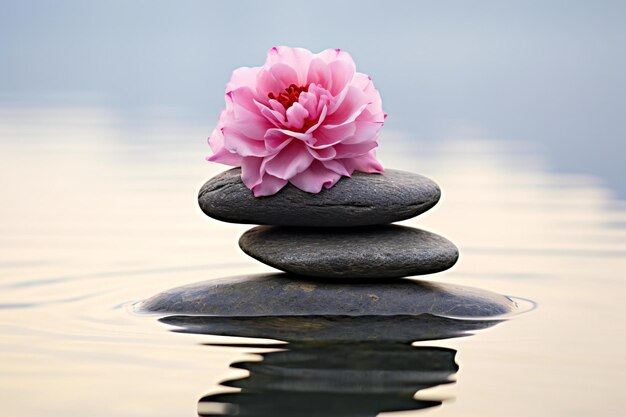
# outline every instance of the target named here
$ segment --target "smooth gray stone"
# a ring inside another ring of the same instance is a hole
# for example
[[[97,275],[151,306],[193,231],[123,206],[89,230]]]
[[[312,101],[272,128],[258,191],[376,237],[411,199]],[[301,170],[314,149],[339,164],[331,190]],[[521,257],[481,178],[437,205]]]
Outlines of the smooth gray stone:
[[[383,174],[370,174],[355,172],[351,178],[344,177],[329,189],[325,189],[317,194],[307,193],[289,184],[273,196],[255,198],[250,190],[241,181],[239,167],[222,173],[209,180],[201,189],[198,196],[199,204],[204,213],[218,220],[229,222],[271,225],[332,227],[361,226],[392,223],[414,217],[433,207],[440,199],[440,188],[432,180],[417,174],[389,169]]]
[[[394,225],[383,225],[358,228],[334,229],[316,228],[294,228],[270,226],[258,226],[244,233],[239,240],[239,245],[244,252],[257,260],[280,270],[299,275],[323,277],[376,278],[393,278],[434,273],[446,270],[453,266],[458,258],[458,250],[454,244],[439,235],[419,229]]]
[[[355,285],[353,280],[331,280],[297,277],[279,273],[242,276],[207,281],[168,290],[143,302],[139,311],[174,315],[195,315],[229,317],[304,316],[328,316],[417,315],[428,314],[444,317],[473,319],[494,318],[517,311],[517,304],[507,297],[483,290],[464,286],[426,282],[408,279],[392,280],[371,280]]]

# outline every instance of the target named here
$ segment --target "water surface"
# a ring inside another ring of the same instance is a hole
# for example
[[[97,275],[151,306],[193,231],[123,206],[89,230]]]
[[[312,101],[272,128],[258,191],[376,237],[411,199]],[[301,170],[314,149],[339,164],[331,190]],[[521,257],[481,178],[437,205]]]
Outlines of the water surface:
[[[342,371],[334,360],[352,350],[355,356],[343,366],[374,366],[382,356],[426,365],[416,370],[428,374],[433,355],[440,358],[439,374],[423,384],[393,385],[394,377],[382,387],[397,387],[410,405],[397,415],[574,416],[622,414],[626,401],[622,393],[626,370],[623,297],[626,262],[626,205],[596,177],[578,174],[555,174],[540,153],[515,143],[461,135],[436,144],[417,143],[408,132],[383,131],[380,156],[385,166],[418,172],[434,179],[443,189],[442,201],[426,214],[403,223],[439,233],[456,243],[462,256],[454,269],[425,279],[477,287],[537,302],[537,309],[467,337],[414,343],[414,348],[376,345],[293,346],[290,350],[270,339],[257,340],[175,332],[155,316],[133,314],[132,304],[169,288],[211,278],[272,271],[241,253],[235,242],[248,226],[225,224],[206,218],[197,207],[196,192],[204,181],[223,168],[205,162],[207,126],[193,126],[168,117],[130,124],[102,108],[38,108],[13,106],[0,108],[0,157],[2,162],[0,220],[0,351],[1,355],[0,394],[4,415],[43,416],[91,415],[96,416],[190,416],[229,411],[228,407],[216,411],[207,398],[241,390],[241,385],[270,386],[251,369],[254,363],[281,363],[287,370],[294,357],[282,352],[305,355],[312,367]],[[359,378],[347,377],[333,382],[337,395],[359,386]],[[306,396],[309,379],[293,384]],[[374,416],[383,399],[361,414]],[[259,394],[260,405],[276,396]],[[380,363],[402,368],[390,359]],[[302,414],[309,403],[302,399]]]

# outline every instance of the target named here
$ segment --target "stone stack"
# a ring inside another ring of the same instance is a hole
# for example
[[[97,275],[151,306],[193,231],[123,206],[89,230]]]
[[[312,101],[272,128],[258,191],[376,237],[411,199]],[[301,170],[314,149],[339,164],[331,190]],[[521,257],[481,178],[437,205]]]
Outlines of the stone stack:
[[[499,318],[517,311],[517,303],[508,297],[483,290],[457,285],[401,278],[444,271],[454,265],[458,257],[458,249],[445,238],[424,230],[391,224],[421,214],[434,206],[440,198],[440,189],[434,182],[420,175],[388,169],[384,174],[355,173],[351,178],[344,177],[331,188],[316,194],[307,193],[289,185],[273,196],[256,198],[242,182],[239,169],[231,169],[209,180],[199,191],[199,205],[206,214],[221,221],[260,224],[242,235],[239,242],[244,252],[262,262],[285,272],[270,274],[257,274],[220,278],[210,276],[208,280],[167,290],[142,302],[140,311],[163,314],[203,316],[214,326],[222,319],[263,320],[285,324],[287,320],[304,316],[319,318],[318,330],[333,337],[347,330],[338,324],[337,317],[363,318],[370,330],[374,322],[373,316],[431,316],[470,319]],[[288,338],[307,337],[317,334],[306,325]],[[382,331],[368,335],[368,340],[384,340],[389,336]],[[430,321],[426,321],[421,330],[431,335]]]
[[[281,340],[279,352],[262,353],[263,361],[233,363],[232,367],[249,371],[248,377],[221,382],[230,389],[227,393],[214,393],[199,399],[198,416],[214,416],[217,409],[243,416],[276,415],[374,416],[382,412],[414,410],[436,406],[442,402],[416,399],[415,392],[449,382],[458,369],[452,349],[411,346],[411,342],[461,337],[497,324],[518,309],[516,301],[508,297],[472,287],[401,278],[444,271],[454,265],[458,257],[458,249],[445,238],[423,230],[390,224],[421,214],[434,206],[440,198],[440,189],[433,181],[419,175],[393,170],[380,174],[355,173],[352,178],[343,178],[333,187],[316,194],[309,194],[289,185],[273,196],[257,198],[241,182],[239,169],[231,169],[209,180],[199,191],[199,204],[206,214],[221,221],[260,224],[241,235],[239,242],[243,251],[257,260],[286,272],[216,278],[167,290],[141,303],[141,311],[161,314],[159,321],[175,327],[174,332]],[[240,392],[232,393],[231,387],[240,388]]]
[[[271,197],[255,198],[242,182],[239,169],[231,169],[209,180],[199,191],[199,203],[202,210],[209,216],[222,221],[237,223],[248,223],[262,225],[246,231],[239,240],[240,247],[248,255],[268,265],[296,276],[324,278],[338,278],[359,280],[396,278],[435,273],[448,269],[457,261],[458,251],[454,244],[439,235],[419,229],[390,224],[414,217],[432,208],[440,199],[440,189],[433,181],[420,175],[396,170],[388,170],[383,174],[356,173],[350,178],[344,177],[333,187],[314,194],[304,192],[290,185]]]

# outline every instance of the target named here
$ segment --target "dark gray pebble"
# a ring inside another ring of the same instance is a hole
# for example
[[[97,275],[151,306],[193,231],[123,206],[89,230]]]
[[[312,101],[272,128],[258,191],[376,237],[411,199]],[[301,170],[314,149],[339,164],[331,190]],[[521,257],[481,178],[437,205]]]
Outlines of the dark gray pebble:
[[[492,292],[469,287],[407,279],[393,280],[368,280],[355,285],[354,281],[345,279],[327,280],[312,278],[295,277],[288,274],[277,273],[252,275],[210,280],[165,291],[143,302],[140,311],[167,314],[217,316],[223,317],[322,316],[419,315],[425,314],[462,319],[495,317],[514,312],[517,308],[516,303],[507,297]]]
[[[322,277],[369,278],[393,278],[434,273],[446,270],[453,266],[458,258],[458,250],[454,244],[439,235],[419,229],[394,225],[337,229],[258,226],[244,233],[239,240],[239,245],[244,252],[259,261],[283,271],[299,275]]]
[[[198,196],[199,204],[204,213],[218,220],[235,223],[294,226],[309,226],[330,227],[361,226],[391,223],[411,218],[425,212],[436,204],[440,197],[440,189],[432,180],[417,174],[389,169],[383,174],[370,174],[355,172],[351,178],[344,177],[330,189],[325,189],[316,194],[304,192],[289,184],[275,195],[266,197],[255,198],[250,190],[241,181],[239,167],[220,174],[209,180],[201,189]]]

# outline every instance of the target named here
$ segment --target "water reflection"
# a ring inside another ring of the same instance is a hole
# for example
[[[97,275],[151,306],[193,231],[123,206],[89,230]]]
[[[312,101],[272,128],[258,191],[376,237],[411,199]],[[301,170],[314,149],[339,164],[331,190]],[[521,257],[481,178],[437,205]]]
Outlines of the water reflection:
[[[449,338],[469,335],[473,331],[493,326],[499,322],[495,320],[457,320],[424,314],[419,316],[356,316],[224,317],[173,316],[162,318],[162,322],[177,326],[176,332],[278,339],[289,343],[277,346],[285,349],[261,354],[261,361],[233,362],[230,367],[249,371],[248,377],[225,380],[221,385],[242,391],[216,393],[200,398],[197,410],[200,416],[236,415],[243,416],[374,416],[381,412],[422,409],[442,405],[442,399],[415,399],[416,391],[454,382],[453,376],[459,369],[455,360],[456,350],[439,347],[412,346],[410,342]]]
[[[408,344],[412,342],[445,339],[469,335],[471,332],[487,328],[500,322],[495,320],[464,319],[460,320],[427,314],[412,315],[313,316],[218,317],[210,316],[186,316],[180,315],[165,317],[159,321],[178,327],[174,332],[282,340],[291,343],[301,342],[303,343],[323,341],[328,343],[367,342],[402,343]]]
[[[231,367],[250,371],[249,377],[225,381],[223,385],[242,389],[237,393],[219,393],[202,397],[198,404],[198,413],[202,416],[229,415],[250,416],[374,416],[383,411],[416,410],[441,405],[441,400],[418,400],[414,398],[415,392],[430,387],[453,382],[450,378],[459,369],[455,361],[456,350],[432,347],[413,347],[409,345],[394,343],[364,343],[328,344],[311,342],[290,345],[288,350],[262,354],[262,362],[234,362]]]

